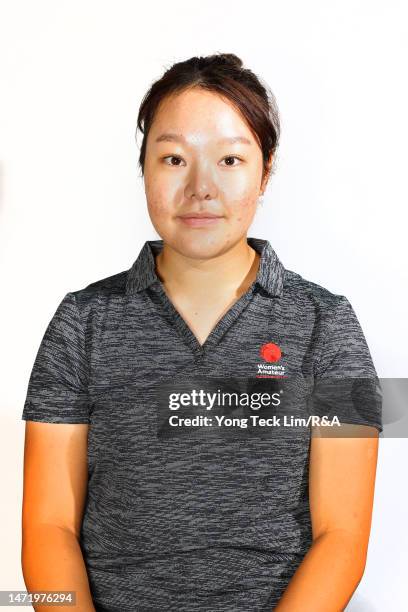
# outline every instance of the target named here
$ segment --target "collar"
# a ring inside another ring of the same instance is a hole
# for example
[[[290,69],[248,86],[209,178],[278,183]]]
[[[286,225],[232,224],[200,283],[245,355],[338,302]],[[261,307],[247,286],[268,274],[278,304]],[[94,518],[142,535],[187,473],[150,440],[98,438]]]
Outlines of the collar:
[[[271,245],[269,241],[259,238],[247,237],[247,243],[261,255],[257,276],[255,282],[271,295],[280,297],[282,294],[285,269]],[[163,247],[163,240],[148,240],[144,244],[136,260],[128,271],[126,283],[126,294],[133,294],[145,289],[154,283],[161,283],[155,271],[155,256],[160,252]]]

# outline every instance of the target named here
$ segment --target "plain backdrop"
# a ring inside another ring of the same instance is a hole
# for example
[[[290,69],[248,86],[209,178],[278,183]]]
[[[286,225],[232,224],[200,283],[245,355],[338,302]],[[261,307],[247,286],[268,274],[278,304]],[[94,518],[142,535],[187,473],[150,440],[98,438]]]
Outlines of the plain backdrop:
[[[249,235],[268,239],[286,267],[350,300],[362,325],[380,378],[407,377],[407,204],[408,91],[406,73],[408,54],[408,9],[405,1],[241,1],[226,2],[173,0],[169,2],[8,0],[0,2],[0,194],[1,314],[0,321],[1,379],[1,483],[2,497],[0,590],[25,589],[20,568],[22,473],[24,426],[21,416],[30,371],[45,328],[64,294],[131,267],[146,239],[158,238],[147,215],[143,184],[137,164],[138,150],[134,137],[139,104],[148,87],[175,61],[216,52],[234,52],[269,85],[277,98],[283,128],[276,168]],[[347,610],[351,612],[406,611],[406,576],[408,541],[405,517],[407,495],[404,487],[407,439],[381,439],[371,539],[366,572]]]

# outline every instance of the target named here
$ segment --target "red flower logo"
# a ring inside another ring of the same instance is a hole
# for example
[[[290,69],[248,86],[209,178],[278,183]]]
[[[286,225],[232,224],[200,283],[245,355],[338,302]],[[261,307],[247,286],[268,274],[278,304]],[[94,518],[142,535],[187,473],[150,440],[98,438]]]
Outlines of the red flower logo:
[[[276,362],[281,358],[282,354],[279,346],[271,342],[265,344],[261,346],[260,350],[260,354],[262,358],[266,361],[271,362]]]

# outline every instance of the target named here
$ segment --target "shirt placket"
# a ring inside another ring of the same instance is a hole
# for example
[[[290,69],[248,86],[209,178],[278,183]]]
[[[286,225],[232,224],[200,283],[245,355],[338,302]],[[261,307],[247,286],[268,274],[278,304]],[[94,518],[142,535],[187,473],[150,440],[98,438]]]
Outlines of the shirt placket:
[[[162,307],[167,322],[176,330],[178,334],[191,351],[195,363],[199,363],[203,361],[207,353],[219,343],[224,335],[237,320],[241,314],[251,301],[257,286],[255,281],[248,289],[228,310],[215,325],[202,346],[184,319],[177,310],[167,295],[161,282],[157,281],[148,288],[153,291],[155,296]]]

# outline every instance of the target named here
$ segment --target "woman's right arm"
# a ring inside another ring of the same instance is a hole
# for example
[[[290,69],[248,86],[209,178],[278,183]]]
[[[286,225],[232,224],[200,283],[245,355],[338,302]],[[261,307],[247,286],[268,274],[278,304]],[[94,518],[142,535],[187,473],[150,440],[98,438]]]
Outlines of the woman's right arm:
[[[87,489],[87,446],[88,424],[50,423],[27,421],[25,433],[23,502],[22,513],[22,542],[21,557],[24,580],[28,591],[76,591],[76,605],[68,608],[84,612],[95,612],[90,590],[86,568],[79,542],[79,537]],[[34,604],[34,609],[38,612],[49,612],[61,609],[61,605],[57,606]]]

